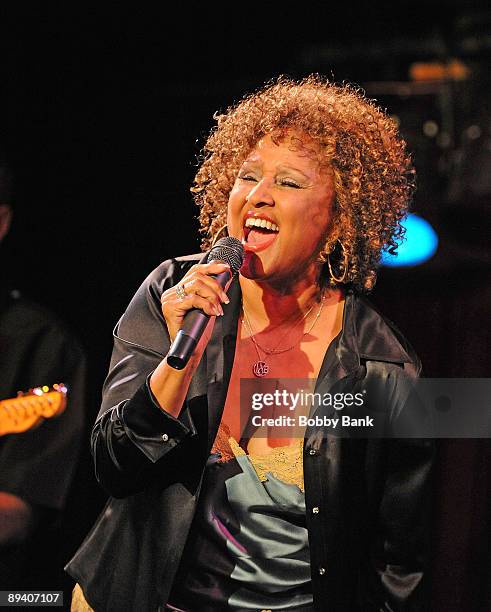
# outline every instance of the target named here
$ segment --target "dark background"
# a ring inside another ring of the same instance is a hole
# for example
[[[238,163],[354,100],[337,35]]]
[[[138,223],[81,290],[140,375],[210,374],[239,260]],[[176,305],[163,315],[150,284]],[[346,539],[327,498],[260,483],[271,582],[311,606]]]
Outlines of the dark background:
[[[54,310],[73,328],[84,344],[90,361],[89,426],[98,412],[100,390],[111,352],[111,330],[144,277],[164,258],[199,251],[195,205],[189,192],[198,153],[213,122],[212,115],[282,72],[297,78],[316,71],[338,80],[359,84],[400,120],[418,169],[419,187],[413,209],[431,221],[440,236],[440,250],[431,261],[415,269],[382,270],[372,298],[409,338],[422,358],[426,375],[437,377],[480,377],[489,375],[490,250],[491,132],[489,75],[491,48],[491,13],[486,2],[402,2],[395,4],[373,3],[348,8],[299,3],[210,4],[202,9],[192,5],[152,12],[141,7],[125,12],[115,4],[111,9],[37,9],[0,13],[0,142],[16,174],[15,223],[0,250],[1,275],[29,296]],[[441,444],[434,534],[435,610],[491,609],[488,576],[489,445],[485,442],[455,441]],[[86,447],[67,514],[64,556],[72,553],[90,527],[105,498],[94,482]],[[416,62],[448,62],[455,57],[469,69],[466,81],[410,82],[411,67]],[[428,120],[437,123],[438,135],[426,136],[423,127]]]

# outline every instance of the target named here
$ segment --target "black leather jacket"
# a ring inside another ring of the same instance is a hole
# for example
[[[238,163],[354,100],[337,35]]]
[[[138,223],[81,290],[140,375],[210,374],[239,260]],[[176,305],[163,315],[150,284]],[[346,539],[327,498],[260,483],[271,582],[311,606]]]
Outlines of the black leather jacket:
[[[190,256],[163,262],[143,283],[114,331],[114,349],[109,373],[104,386],[102,407],[91,437],[97,479],[112,497],[88,536],[66,569],[81,584],[89,604],[97,611],[152,611],[162,609],[171,589],[196,506],[204,467],[220,423],[233,361],[240,304],[240,286],[236,279],[229,289],[230,302],[223,317],[217,318],[212,337],[191,383],[184,408],[177,420],[157,407],[146,380],[168,351],[169,339],[159,303],[162,292],[176,283],[200,256]],[[428,485],[433,453],[432,441],[408,439],[347,439],[323,435],[322,428],[310,427],[306,433],[304,447],[304,479],[315,610],[320,612],[360,610],[427,610],[424,584],[427,561]],[[399,332],[358,295],[346,295],[343,329],[324,359],[317,385],[351,393],[369,383],[377,388],[388,420],[397,418],[406,399],[411,380],[418,375],[420,367],[417,357]]]

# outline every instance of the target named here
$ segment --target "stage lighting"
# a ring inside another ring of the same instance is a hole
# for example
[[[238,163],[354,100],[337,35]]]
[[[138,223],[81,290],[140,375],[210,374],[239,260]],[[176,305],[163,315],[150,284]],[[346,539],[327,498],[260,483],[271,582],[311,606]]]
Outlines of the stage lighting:
[[[436,252],[438,245],[438,237],[432,226],[425,219],[413,213],[408,215],[402,222],[406,230],[404,238],[399,244],[396,255],[391,255],[386,251],[383,252],[381,262],[383,266],[392,267],[407,267],[420,265],[430,259]]]

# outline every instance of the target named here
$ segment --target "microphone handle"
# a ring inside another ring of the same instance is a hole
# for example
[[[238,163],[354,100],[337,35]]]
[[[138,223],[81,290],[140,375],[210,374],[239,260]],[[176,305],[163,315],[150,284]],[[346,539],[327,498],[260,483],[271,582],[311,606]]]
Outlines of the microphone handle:
[[[193,353],[205,329],[210,317],[200,309],[194,308],[187,312],[184,318],[183,324],[176,336],[171,346],[167,355],[167,363],[175,369],[182,370],[186,365],[189,359]],[[213,276],[223,289],[231,277],[229,270]]]
[[[167,363],[175,369],[182,370],[186,365],[190,357],[196,348],[198,341],[207,325],[210,317],[199,309],[194,309],[186,315],[186,325],[189,321],[190,327],[189,331],[182,328],[179,330],[169,350],[167,357]]]

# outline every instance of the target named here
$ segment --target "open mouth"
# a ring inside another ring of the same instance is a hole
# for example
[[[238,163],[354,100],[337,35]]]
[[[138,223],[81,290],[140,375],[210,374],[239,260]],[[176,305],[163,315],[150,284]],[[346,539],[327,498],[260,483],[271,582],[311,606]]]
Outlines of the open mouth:
[[[247,251],[252,251],[256,252],[266,248],[275,240],[279,232],[279,228],[277,224],[265,219],[249,217],[246,220],[243,231],[244,235],[244,249]]]

